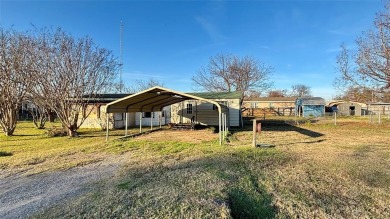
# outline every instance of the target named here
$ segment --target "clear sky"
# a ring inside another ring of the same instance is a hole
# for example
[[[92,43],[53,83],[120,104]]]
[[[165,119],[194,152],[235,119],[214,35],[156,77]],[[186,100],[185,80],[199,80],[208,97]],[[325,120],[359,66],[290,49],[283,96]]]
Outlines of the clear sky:
[[[0,0],[0,25],[5,28],[12,27],[17,30],[31,29],[32,24],[38,27],[60,27],[76,36],[90,36],[102,47],[110,49],[119,59],[120,53],[120,22],[123,21],[123,80],[127,85],[136,79],[146,79],[153,78],[164,83],[165,87],[181,91],[192,91],[191,77],[203,66],[207,65],[210,57],[220,53],[232,54],[239,56],[251,56],[274,68],[272,79],[275,89],[288,89],[294,84],[304,84],[311,87],[313,95],[322,97],[329,101],[335,93],[332,84],[336,74],[336,57],[339,51],[340,44],[344,42],[350,49],[356,49],[354,41],[362,32],[372,27],[375,13],[383,9],[384,2],[379,0],[351,1],[326,0],[318,1],[312,0],[269,1],[263,0],[241,1],[134,1],[127,0],[113,1],[81,0],[59,1],[15,0]]]

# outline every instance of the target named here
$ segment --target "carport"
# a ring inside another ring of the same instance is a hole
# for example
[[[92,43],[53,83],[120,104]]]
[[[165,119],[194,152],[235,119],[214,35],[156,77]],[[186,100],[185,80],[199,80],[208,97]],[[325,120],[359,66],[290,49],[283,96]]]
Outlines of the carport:
[[[127,121],[128,117],[127,113],[132,112],[150,112],[161,111],[163,107],[167,106],[186,100],[198,100],[214,104],[218,110],[218,117],[219,123],[218,127],[219,135],[219,143],[222,144],[222,140],[226,135],[227,128],[226,113],[223,112],[223,108],[218,102],[193,95],[180,92],[157,86],[140,92],[117,100],[107,104],[106,113],[107,122],[106,139],[107,142],[109,135],[109,113],[126,113],[125,137],[127,134]],[[142,126],[140,122],[140,131]]]

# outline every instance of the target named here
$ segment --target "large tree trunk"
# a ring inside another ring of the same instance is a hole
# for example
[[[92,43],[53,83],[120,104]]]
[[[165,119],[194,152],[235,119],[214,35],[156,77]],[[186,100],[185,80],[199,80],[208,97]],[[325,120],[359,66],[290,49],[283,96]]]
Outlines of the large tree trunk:
[[[55,122],[56,114],[55,112],[49,109],[48,112],[49,121],[52,123]]]
[[[78,134],[76,130],[68,129],[68,136],[71,137],[78,137]]]
[[[1,118],[1,124],[3,131],[4,132],[6,136],[12,136],[16,127],[17,119],[17,112],[14,110],[10,109],[6,111],[5,111]]]
[[[77,123],[75,124],[73,124],[67,127],[68,136],[71,137],[79,137],[79,136],[77,132]]]
[[[13,128],[5,130],[4,132],[6,136],[13,136],[13,135],[15,128],[14,126]]]

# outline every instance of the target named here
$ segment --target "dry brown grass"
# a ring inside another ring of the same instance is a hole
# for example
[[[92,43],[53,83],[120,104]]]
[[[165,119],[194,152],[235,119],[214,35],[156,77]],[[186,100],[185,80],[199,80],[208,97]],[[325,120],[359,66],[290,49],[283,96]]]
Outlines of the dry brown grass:
[[[294,158],[289,164],[281,166],[266,173],[266,184],[268,189],[275,197],[275,204],[283,215],[296,216],[308,218],[318,217],[323,218],[335,217],[352,218],[368,217],[373,218],[389,218],[390,194],[390,123],[379,125],[371,125],[366,122],[347,119],[346,121],[341,120],[337,126],[330,125],[329,123],[304,125],[295,130],[284,132],[270,126],[263,136],[266,141],[276,145],[279,150],[287,153]],[[312,132],[321,134],[321,136],[315,137],[310,136]],[[304,131],[299,128],[310,130],[309,135]]]
[[[136,138],[140,140],[165,141],[180,141],[190,143],[195,143],[195,144],[204,142],[215,141],[217,140],[217,137],[215,133],[214,133],[209,129],[205,129],[201,130],[165,130],[162,132],[154,132],[147,135],[146,135],[141,136]]]
[[[347,118],[338,120],[338,125],[334,126],[331,121],[310,122],[297,126],[275,123],[264,124],[260,142],[275,144],[276,148],[251,148],[252,134],[251,129],[233,131],[226,145],[218,146],[217,135],[208,130],[194,131],[173,131],[165,130],[123,141],[112,141],[108,144],[84,149],[77,149],[75,153],[64,154],[63,159],[70,159],[77,154],[100,156],[111,155],[112,159],[119,160],[125,164],[119,173],[113,178],[99,184],[93,192],[75,201],[63,204],[36,216],[47,218],[59,217],[92,218],[112,217],[123,218],[228,218],[235,217],[248,218],[253,217],[268,218],[272,217],[281,218],[390,218],[390,124],[387,120],[382,125],[370,124],[364,119]],[[42,164],[52,159],[47,158]]]

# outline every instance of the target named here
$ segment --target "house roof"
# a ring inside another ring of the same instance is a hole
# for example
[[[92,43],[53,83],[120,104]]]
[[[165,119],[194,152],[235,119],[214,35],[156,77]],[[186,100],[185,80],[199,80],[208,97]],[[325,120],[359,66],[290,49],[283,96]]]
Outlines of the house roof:
[[[189,93],[185,93],[188,94],[200,97],[207,99],[241,99],[242,95],[242,92],[238,91],[234,91],[236,92],[205,92]]]
[[[380,106],[381,105],[386,106],[390,106],[390,103],[380,102],[370,102],[366,104],[369,105],[379,105]]]
[[[246,98],[244,101],[244,102],[247,101],[266,102],[295,102],[295,100],[299,97],[258,97],[256,98]]]
[[[229,95],[234,96],[238,94],[230,94],[228,93],[224,96],[221,92],[214,95],[211,93],[183,93],[165,88],[157,86],[152,88],[151,88],[132,95],[127,96],[109,103],[107,106],[107,113],[122,112],[147,112],[160,111],[164,106],[168,106],[182,101],[191,99],[200,100],[214,104],[223,111],[223,107],[217,102],[212,99],[218,99],[224,97],[228,100]]]
[[[88,100],[89,103],[108,103],[119,99],[128,96],[132,94],[97,94],[97,95],[91,98],[90,98],[86,96],[85,95],[84,99]]]
[[[299,97],[296,101],[300,103],[302,105],[326,105],[326,103],[324,99],[320,97]]]

